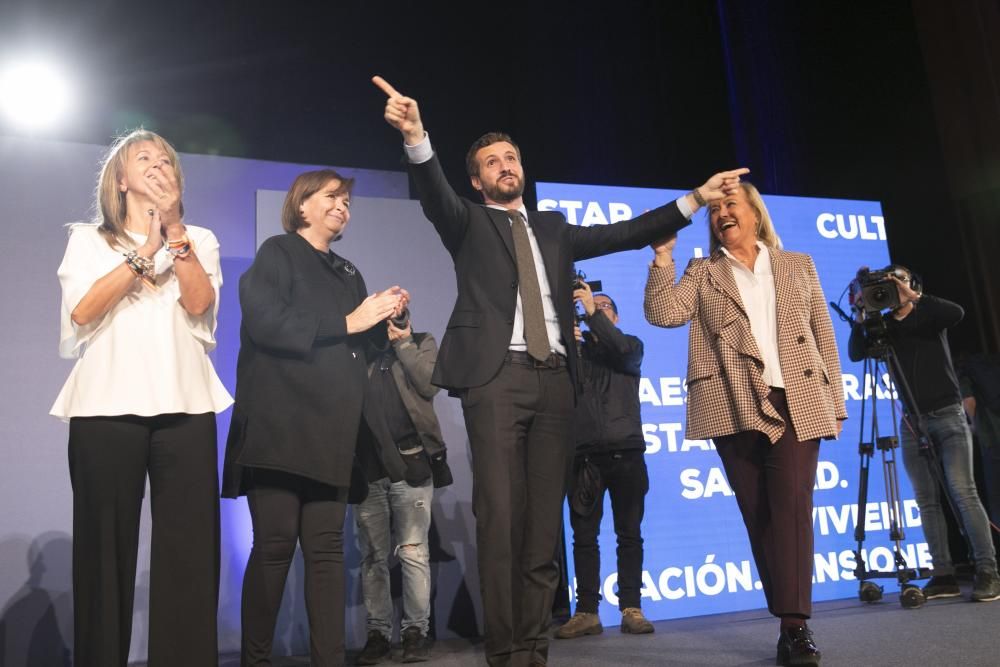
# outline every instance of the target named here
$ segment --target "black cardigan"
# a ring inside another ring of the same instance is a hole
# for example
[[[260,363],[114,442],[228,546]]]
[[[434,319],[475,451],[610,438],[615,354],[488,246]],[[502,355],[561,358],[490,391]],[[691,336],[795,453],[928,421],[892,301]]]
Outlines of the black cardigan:
[[[366,334],[347,335],[345,317],[367,297],[364,279],[352,264],[337,256],[332,263],[298,234],[274,236],[262,244],[251,267],[241,276],[239,293],[242,315],[235,404],[226,449],[222,492],[224,497],[236,497],[246,492],[245,466],[285,471],[337,487],[349,487],[366,386]]]

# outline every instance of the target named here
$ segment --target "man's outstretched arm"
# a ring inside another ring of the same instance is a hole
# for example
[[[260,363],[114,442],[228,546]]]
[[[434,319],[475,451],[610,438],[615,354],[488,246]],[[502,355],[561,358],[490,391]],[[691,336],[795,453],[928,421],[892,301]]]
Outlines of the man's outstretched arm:
[[[387,95],[384,117],[388,124],[400,131],[420,202],[425,215],[434,225],[447,249],[454,254],[465,235],[468,223],[467,203],[462,200],[447,181],[432,148],[422,121],[417,101],[400,93],[380,76],[374,76],[371,81]]]

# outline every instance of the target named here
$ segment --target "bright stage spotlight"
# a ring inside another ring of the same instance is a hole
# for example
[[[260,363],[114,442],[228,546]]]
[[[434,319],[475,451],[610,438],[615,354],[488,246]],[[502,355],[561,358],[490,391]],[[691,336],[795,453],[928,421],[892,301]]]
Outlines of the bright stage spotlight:
[[[28,130],[40,130],[51,126],[66,113],[72,98],[72,89],[66,77],[52,64],[43,60],[33,60],[8,63],[0,71],[0,110],[14,126]]]

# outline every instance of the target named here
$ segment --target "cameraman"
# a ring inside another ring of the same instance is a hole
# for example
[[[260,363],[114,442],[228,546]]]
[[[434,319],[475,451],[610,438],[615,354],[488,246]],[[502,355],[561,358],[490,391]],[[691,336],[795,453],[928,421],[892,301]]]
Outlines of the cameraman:
[[[432,400],[439,389],[430,383],[437,356],[437,344],[430,333],[413,333],[408,310],[386,322],[384,338],[369,355],[369,381],[365,396],[365,425],[357,453],[368,482],[367,497],[355,510],[360,545],[363,596],[367,614],[367,642],[356,663],[363,665],[377,664],[390,653],[393,617],[388,560],[390,549],[390,525],[402,571],[403,611],[401,634],[403,663],[429,660],[429,627],[431,582],[428,541],[433,490],[453,483],[446,459],[446,450]]]
[[[979,499],[973,476],[971,435],[963,409],[961,396],[947,341],[947,329],[959,323],[965,313],[959,305],[915,290],[912,273],[904,267],[894,265],[885,269],[897,287],[899,303],[884,316],[884,337],[895,352],[896,366],[892,371],[909,386],[915,406],[905,404],[901,429],[902,459],[913,486],[933,564],[934,574],[923,589],[926,599],[959,596],[960,592],[949,548],[948,532],[941,504],[941,491],[932,467],[933,462],[920,447],[918,423],[923,421],[947,483],[947,489],[972,548],[975,570],[972,601],[991,601],[1000,598],[1000,583],[987,515]],[[874,328],[864,323],[864,303],[856,303],[857,313],[849,344],[849,356],[855,362],[866,357],[866,331]],[[875,312],[866,317],[883,317]]]
[[[574,616],[556,632],[556,638],[565,639],[601,633],[603,628],[597,612],[600,599],[600,559],[598,536],[603,513],[604,489],[610,494],[618,545],[617,554],[619,608],[622,614],[621,632],[632,634],[653,633],[654,627],[644,616],[640,608],[643,544],[640,528],[648,482],[638,389],[643,351],[642,340],[619,331],[617,306],[606,294],[592,294],[590,286],[581,280],[574,291],[574,299],[583,306],[589,330],[582,335],[578,326],[575,331],[579,347],[581,392],[575,411],[576,455],[569,481],[570,519],[574,534],[573,554],[577,583],[577,607]]]

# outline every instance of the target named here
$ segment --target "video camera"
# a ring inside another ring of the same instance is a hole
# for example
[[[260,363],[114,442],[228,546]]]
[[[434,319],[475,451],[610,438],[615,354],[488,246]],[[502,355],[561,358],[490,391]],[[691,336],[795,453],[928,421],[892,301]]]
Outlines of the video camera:
[[[863,331],[865,338],[865,353],[868,358],[884,359],[891,349],[884,312],[891,311],[901,306],[899,291],[895,278],[918,293],[923,289],[920,278],[904,266],[893,264],[875,271],[862,267],[848,286],[850,306],[855,313],[862,316],[859,321],[863,323]]]
[[[602,280],[586,280],[586,274],[583,272],[578,270],[573,272],[572,279],[572,284],[573,290],[581,289],[583,287],[582,283],[586,282],[586,283],[594,294],[603,291]]]
[[[582,271],[574,270],[572,276],[572,286],[573,290],[582,289],[584,281],[590,288],[592,293],[596,293],[602,291],[602,280],[586,280],[586,274]],[[586,320],[586,313],[576,312],[576,318],[577,324]]]
[[[404,308],[402,312],[395,317],[389,319],[395,328],[402,330],[406,329],[410,322],[410,314],[408,308]]]
[[[915,282],[915,277],[909,270],[902,266],[893,264],[878,270],[871,270],[866,267],[859,269],[855,278],[849,285],[849,302],[852,309],[856,312],[868,316],[879,314],[883,311],[898,308],[901,304],[897,285],[893,278],[895,277],[916,291],[920,291]]]

